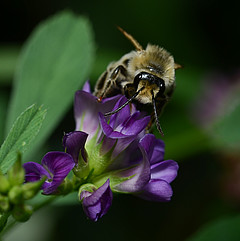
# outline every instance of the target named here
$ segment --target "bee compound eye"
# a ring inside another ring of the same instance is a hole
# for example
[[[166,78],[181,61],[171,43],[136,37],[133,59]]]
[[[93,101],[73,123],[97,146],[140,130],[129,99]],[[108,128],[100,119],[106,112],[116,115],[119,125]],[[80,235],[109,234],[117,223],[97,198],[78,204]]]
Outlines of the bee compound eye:
[[[157,82],[156,80],[157,86],[158,86],[160,91],[158,92],[163,93],[164,93],[165,89],[165,81],[163,79],[159,78],[157,78]]]
[[[140,73],[136,75],[134,79],[134,83],[135,87],[137,87],[139,83],[142,79],[143,77],[142,78],[142,73]]]

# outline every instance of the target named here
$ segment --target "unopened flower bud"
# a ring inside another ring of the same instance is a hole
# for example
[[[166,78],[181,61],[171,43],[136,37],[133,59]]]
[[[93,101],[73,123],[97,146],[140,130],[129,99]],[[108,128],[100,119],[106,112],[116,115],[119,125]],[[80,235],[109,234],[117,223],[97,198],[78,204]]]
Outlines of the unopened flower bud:
[[[14,204],[18,204],[22,202],[23,200],[23,191],[22,186],[15,186],[11,188],[8,194],[9,200],[10,202]]]
[[[24,200],[28,200],[32,198],[38,193],[41,188],[43,184],[46,180],[46,177],[40,180],[40,181],[25,183],[22,187],[23,192],[23,196]]]
[[[9,181],[12,186],[20,185],[24,182],[25,178],[25,172],[23,167],[22,166],[21,161],[21,157],[19,153],[18,156],[17,160],[8,172],[8,177]]]
[[[4,196],[0,194],[0,211],[5,212],[9,211],[10,207],[10,205],[9,200],[7,196]]]
[[[79,191],[79,199],[81,200],[83,207],[84,212],[85,212],[89,219],[96,221],[104,215],[106,214],[112,203],[112,192],[110,188],[110,183],[109,178],[104,184],[97,189],[91,184],[87,184],[82,186]]]
[[[6,194],[9,190],[10,188],[10,184],[6,176],[1,174],[0,175],[0,193]]]
[[[33,208],[29,205],[21,204],[23,205],[17,205],[13,208],[12,215],[16,221],[22,222],[26,222],[31,216],[33,212]]]
[[[66,178],[63,182],[58,188],[58,191],[61,193],[59,194],[65,195],[69,193],[73,190],[73,184],[70,180]]]

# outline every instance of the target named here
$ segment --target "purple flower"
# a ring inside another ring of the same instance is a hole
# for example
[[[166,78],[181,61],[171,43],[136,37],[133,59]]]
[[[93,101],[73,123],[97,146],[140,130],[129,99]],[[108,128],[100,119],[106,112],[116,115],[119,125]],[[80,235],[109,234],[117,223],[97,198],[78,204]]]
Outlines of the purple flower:
[[[75,95],[75,102],[74,109],[76,124],[76,130],[67,134],[63,137],[63,145],[66,153],[58,152],[51,152],[46,154],[42,161],[42,165],[32,162],[24,164],[26,175],[26,182],[38,181],[46,175],[47,178],[42,187],[44,194],[49,194],[56,193],[58,187],[72,169],[74,175],[71,181],[71,191],[79,190],[79,198],[82,203],[84,212],[91,220],[96,221],[107,213],[112,203],[112,192],[129,193],[133,194],[148,200],[159,201],[169,201],[172,195],[172,190],[170,183],[175,179],[178,170],[178,166],[176,162],[172,160],[164,161],[164,145],[163,141],[156,139],[154,135],[150,134],[146,134],[146,128],[151,118],[135,108],[134,104],[127,105],[119,111],[109,117],[105,117],[104,114],[117,109],[127,101],[126,97],[120,95],[104,99],[100,101],[90,93],[90,86],[87,81],[82,91],[77,91]]]
[[[146,185],[143,188],[139,196],[145,199],[153,201],[170,201],[171,197],[173,193],[171,188],[170,183],[176,178],[178,169],[178,165],[175,161],[171,160],[163,161],[164,153],[164,145],[163,141],[156,139],[154,135],[148,134],[141,139],[140,144],[144,149],[148,155],[149,160],[150,164],[150,179]]]
[[[84,130],[88,134],[96,137],[94,141],[87,141],[85,146],[88,156],[90,170],[94,170],[92,177],[93,183],[95,179],[100,183],[105,183],[99,180],[99,176],[106,180],[110,177],[112,190],[117,192],[132,193],[140,196],[145,199],[157,201],[169,201],[172,195],[172,189],[170,184],[175,178],[177,174],[178,166],[176,162],[172,160],[164,161],[164,145],[163,141],[156,139],[154,135],[150,134],[145,134],[145,129],[151,118],[138,111],[137,111],[133,104],[132,107],[128,105],[118,112],[106,118],[103,113],[117,109],[124,104],[127,100],[124,96],[116,98],[106,98],[100,103],[96,101],[96,97],[91,95],[89,85],[85,85],[84,89],[88,91],[77,92],[75,100],[75,109],[76,129]],[[87,123],[95,127],[88,129]],[[110,109],[107,110],[106,103]],[[88,114],[87,121],[84,120]],[[86,102],[87,107],[84,106]]]
[[[59,152],[55,151],[57,152],[50,152],[45,155],[42,160],[42,165],[39,164],[34,162],[29,162],[24,164],[23,166],[25,170],[25,181],[28,182],[32,182],[37,181],[43,178],[43,177],[47,177],[47,179],[42,186],[43,192],[43,194],[47,194],[45,195],[51,194],[56,192],[58,187],[63,181],[65,178],[75,165],[75,163],[71,155],[67,154],[68,153]]]
[[[132,193],[137,195],[145,199],[153,201],[160,201],[162,202],[170,200],[173,193],[171,188],[170,183],[176,178],[178,169],[178,165],[175,161],[171,160],[163,161],[164,153],[164,145],[163,141],[156,139],[154,135],[150,134],[146,134],[139,142],[139,147],[143,155],[140,158],[139,164],[125,170],[117,172],[116,176],[124,178],[133,177],[114,186],[113,189],[118,192]]]
[[[112,110],[115,104],[120,97],[120,95],[109,98],[103,99],[100,103],[97,98],[90,93],[90,88],[88,82],[84,85],[84,86],[83,90],[81,90],[77,91],[75,95],[74,108],[74,112],[76,124],[76,131],[82,131],[88,134],[88,139],[90,140],[98,131],[100,127],[98,117],[98,113],[100,112],[104,113],[108,112]],[[85,91],[84,90],[87,90],[87,92]]]
[[[82,202],[84,212],[85,212],[89,219],[96,221],[104,215],[106,214],[110,207],[112,203],[112,192],[110,188],[110,183],[109,178],[105,183],[96,190],[92,192],[87,191],[83,190],[80,195],[80,199]]]
[[[84,150],[85,144],[88,136],[89,135],[84,132],[80,131],[76,131],[68,133],[63,137],[63,145],[66,152],[70,154],[73,158],[75,162],[75,164],[78,164],[79,156],[81,153],[81,157],[85,160],[83,161],[87,162],[86,157]]]
[[[102,113],[99,113],[99,118],[102,130],[105,136],[103,143],[102,149],[105,149],[105,153],[116,144],[112,156],[114,158],[132,142],[135,140],[140,138],[143,134],[144,130],[147,126],[150,120],[150,116],[144,116],[140,111],[136,111],[135,109],[131,112],[129,105],[128,105],[122,109],[122,110],[111,116],[109,121]],[[124,104],[127,100],[125,96],[122,96],[118,101],[114,107],[113,110],[117,109]],[[116,142],[117,139],[117,144]]]

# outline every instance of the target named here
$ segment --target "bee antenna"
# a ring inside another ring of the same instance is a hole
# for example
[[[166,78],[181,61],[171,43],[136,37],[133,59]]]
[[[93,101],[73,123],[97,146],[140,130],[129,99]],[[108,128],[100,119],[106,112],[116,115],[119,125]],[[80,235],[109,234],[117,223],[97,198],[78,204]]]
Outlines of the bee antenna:
[[[143,87],[139,90],[129,99],[122,105],[120,107],[113,111],[105,113],[104,115],[105,117],[108,116],[112,115],[118,112],[122,109],[134,99],[136,98],[136,96],[146,87]]]
[[[164,136],[164,134],[161,127],[158,117],[157,111],[155,98],[154,97],[152,92],[152,101],[154,112],[155,120],[157,129],[162,136]]]
[[[128,34],[126,31],[121,28],[122,27],[117,26],[117,27],[128,40],[131,40],[129,41],[133,44],[137,51],[142,51],[143,49],[143,47],[137,42],[138,41],[134,39],[132,35]]]

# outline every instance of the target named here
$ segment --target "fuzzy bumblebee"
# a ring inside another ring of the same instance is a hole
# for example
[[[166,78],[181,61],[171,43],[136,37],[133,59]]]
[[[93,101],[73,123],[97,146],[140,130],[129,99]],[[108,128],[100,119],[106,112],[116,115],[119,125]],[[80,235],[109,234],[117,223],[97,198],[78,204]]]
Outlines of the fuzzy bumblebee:
[[[116,110],[105,114],[105,116],[111,115],[119,111],[129,103],[134,102],[138,109],[147,111],[151,113],[152,117],[151,124],[155,121],[158,131],[163,135],[159,120],[159,116],[172,95],[175,87],[175,69],[181,68],[181,65],[175,63],[172,55],[163,48],[156,45],[148,44],[145,50],[130,34],[120,28],[118,28],[128,40],[129,39],[136,49],[124,55],[120,60],[109,64],[106,71],[99,77],[95,87],[94,95],[100,99],[118,94],[124,94],[129,100]]]

